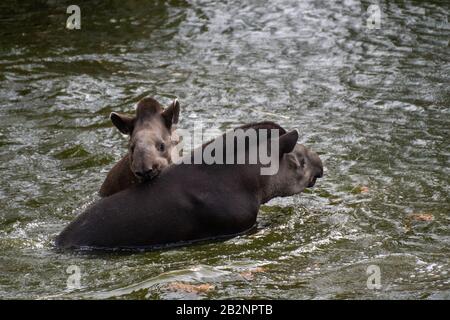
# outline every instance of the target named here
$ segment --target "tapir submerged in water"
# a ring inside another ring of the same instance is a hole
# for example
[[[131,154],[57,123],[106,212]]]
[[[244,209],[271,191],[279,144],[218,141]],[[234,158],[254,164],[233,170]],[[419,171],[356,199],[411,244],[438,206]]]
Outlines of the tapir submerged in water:
[[[137,185],[96,202],[67,226],[56,239],[55,244],[60,248],[97,249],[147,249],[169,245],[180,245],[208,239],[227,238],[246,232],[254,227],[260,205],[275,197],[289,196],[300,193],[307,187],[312,187],[317,179],[323,175],[323,167],[318,154],[297,143],[298,135],[297,131],[288,132],[273,122],[263,122],[240,127],[244,130],[255,129],[258,135],[257,149],[264,139],[259,139],[261,130],[277,130],[279,138],[268,135],[268,139],[278,139],[278,155],[279,164],[277,174],[261,175],[261,163],[249,164],[247,160],[246,164],[189,164],[183,163],[170,166],[160,174],[158,178],[146,183]],[[243,151],[247,153],[254,147],[250,146]],[[215,141],[201,146],[202,150]],[[195,156],[189,154],[190,160]]]

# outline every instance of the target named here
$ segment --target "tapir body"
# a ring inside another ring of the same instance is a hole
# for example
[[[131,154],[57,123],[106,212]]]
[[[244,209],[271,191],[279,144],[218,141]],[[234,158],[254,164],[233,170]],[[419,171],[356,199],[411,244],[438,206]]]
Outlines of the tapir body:
[[[100,248],[104,249],[149,248],[223,237],[228,237],[245,232],[255,225],[258,211],[261,204],[277,196],[287,196],[298,193],[313,185],[317,177],[321,177],[323,172],[322,164],[317,154],[296,143],[299,134],[295,131],[286,133],[284,129],[273,123],[250,124],[247,128],[266,128],[279,130],[280,166],[279,172],[272,176],[262,176],[260,170],[261,164],[180,164],[170,166],[156,178],[146,183],[139,184],[96,202],[66,227],[56,239],[56,245],[61,248]]]

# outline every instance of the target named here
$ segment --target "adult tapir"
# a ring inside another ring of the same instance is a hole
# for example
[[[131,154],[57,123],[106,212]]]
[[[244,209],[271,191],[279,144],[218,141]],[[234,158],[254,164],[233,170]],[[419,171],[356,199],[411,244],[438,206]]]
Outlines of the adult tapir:
[[[171,245],[178,245],[203,240],[233,236],[250,230],[255,224],[260,205],[275,197],[292,195],[300,193],[307,187],[312,187],[317,179],[323,175],[323,167],[318,154],[297,143],[298,135],[297,131],[286,132],[283,128],[271,121],[243,126],[241,130],[255,129],[258,136],[257,149],[261,143],[260,133],[264,130],[278,133],[279,139],[273,134],[266,139],[278,139],[278,153],[279,169],[275,175],[261,175],[261,163],[247,164],[191,164],[183,163],[170,166],[159,175],[157,179],[137,185],[96,202],[67,226],[57,237],[55,243],[58,248],[143,249]],[[202,146],[202,151],[217,140]],[[187,156],[191,161],[194,157],[195,151]],[[245,153],[253,148],[246,145]]]

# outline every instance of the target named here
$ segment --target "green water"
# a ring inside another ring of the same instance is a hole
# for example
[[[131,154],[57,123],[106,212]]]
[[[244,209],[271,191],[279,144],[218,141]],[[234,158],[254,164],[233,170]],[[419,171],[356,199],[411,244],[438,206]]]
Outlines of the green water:
[[[0,3],[0,298],[71,298],[140,298],[145,299],[196,298],[380,299],[450,299],[449,169],[450,165],[450,29],[448,21],[449,1],[381,1],[381,29],[366,29],[368,1],[157,1],[146,4],[140,1],[76,1],[81,9],[81,30],[65,30],[67,6],[74,1],[5,1]],[[202,118],[210,128],[225,130],[246,122],[268,120],[299,130],[302,142],[318,151],[325,165],[325,175],[310,192],[287,198],[275,199],[260,209],[257,232],[225,241],[170,250],[128,254],[88,254],[54,251],[51,240],[94,199],[108,169],[126,152],[126,139],[113,129],[107,115],[112,111],[131,112],[133,104],[148,94],[167,104],[175,96],[182,104],[181,128],[187,129]],[[368,266],[379,266],[381,290],[367,289]],[[75,264],[81,270],[80,288],[68,288],[66,269]],[[213,290],[188,292],[172,285],[179,282],[194,285],[209,284]],[[424,222],[410,214],[422,214]]]

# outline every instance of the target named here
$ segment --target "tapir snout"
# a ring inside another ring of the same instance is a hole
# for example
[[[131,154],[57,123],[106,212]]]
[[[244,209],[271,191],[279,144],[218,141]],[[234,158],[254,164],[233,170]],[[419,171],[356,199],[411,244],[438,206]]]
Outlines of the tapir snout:
[[[135,157],[135,160],[132,162],[131,167],[136,177],[143,181],[152,179],[153,178],[160,174],[162,170],[169,166],[169,162],[166,158],[159,156],[154,158],[151,153],[148,155],[143,155],[139,157]]]
[[[310,188],[314,186],[318,178],[322,178],[323,176],[323,165],[321,160],[318,154],[310,149],[306,148],[305,147],[306,151],[308,160],[310,164],[311,175],[309,185],[308,183],[308,188]]]

